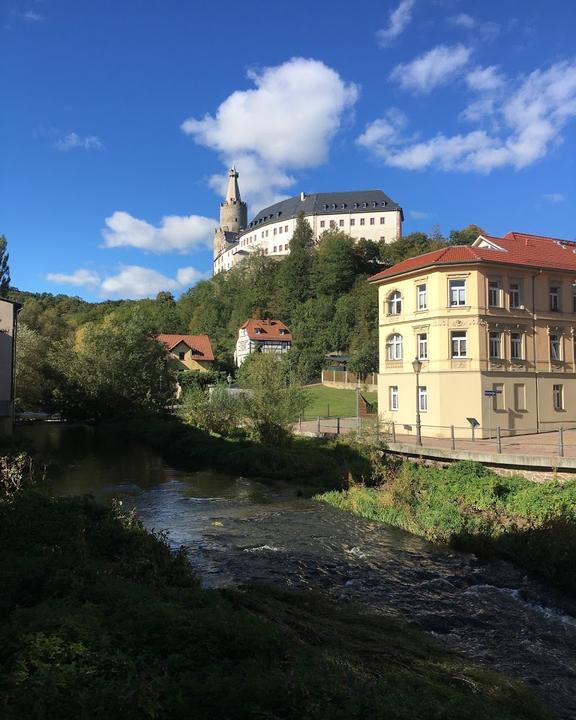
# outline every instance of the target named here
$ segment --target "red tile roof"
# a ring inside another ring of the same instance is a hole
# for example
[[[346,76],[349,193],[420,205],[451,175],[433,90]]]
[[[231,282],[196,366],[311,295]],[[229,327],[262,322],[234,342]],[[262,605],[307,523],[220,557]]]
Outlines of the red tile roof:
[[[169,352],[180,343],[183,342],[191,349],[196,360],[213,361],[214,357],[209,338],[207,335],[191,335],[169,334],[159,334],[156,339],[164,344]]]
[[[249,339],[257,341],[267,340],[274,341],[292,341],[292,336],[288,327],[282,322],[278,320],[270,320],[248,319],[241,327],[241,329],[246,329]],[[279,333],[281,330],[285,331],[284,334]],[[260,332],[256,332],[256,328],[259,328]]]
[[[495,264],[520,266],[529,268],[576,272],[576,243],[569,241],[524,233],[510,232],[503,237],[481,236],[476,243],[484,239],[498,248],[470,246],[450,246],[404,260],[369,278],[369,282],[378,282],[387,278],[434,266],[464,264]]]

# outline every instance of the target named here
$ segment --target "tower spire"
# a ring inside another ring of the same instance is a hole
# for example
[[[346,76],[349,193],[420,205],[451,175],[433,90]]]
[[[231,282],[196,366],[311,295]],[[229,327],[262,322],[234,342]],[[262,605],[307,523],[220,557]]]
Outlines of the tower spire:
[[[236,170],[234,164],[228,174],[228,183],[225,200],[230,203],[241,203],[241,198],[238,183],[239,174]]]

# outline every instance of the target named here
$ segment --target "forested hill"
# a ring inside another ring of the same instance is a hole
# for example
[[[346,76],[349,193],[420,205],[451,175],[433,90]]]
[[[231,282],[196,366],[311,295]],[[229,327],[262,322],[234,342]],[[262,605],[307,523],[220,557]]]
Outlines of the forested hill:
[[[351,368],[367,372],[377,367],[377,309],[376,288],[366,282],[367,277],[385,266],[449,243],[472,242],[482,230],[475,226],[452,232],[448,241],[437,234],[414,233],[389,246],[362,240],[357,243],[341,232],[331,231],[324,234],[319,246],[313,247],[310,226],[302,219],[292,239],[290,255],[280,260],[254,254],[232,270],[197,284],[176,301],[170,293],[161,293],[154,299],[89,303],[79,298],[64,295],[36,294],[12,289],[9,296],[22,303],[20,340],[22,357],[33,355],[42,359],[54,344],[78,347],[84,328],[104,325],[108,327],[136,327],[149,333],[205,333],[210,336],[218,363],[224,369],[230,369],[238,328],[249,317],[275,318],[286,322],[292,330],[295,344],[290,357],[294,373],[305,383],[317,378],[327,351],[342,351],[351,354]]]

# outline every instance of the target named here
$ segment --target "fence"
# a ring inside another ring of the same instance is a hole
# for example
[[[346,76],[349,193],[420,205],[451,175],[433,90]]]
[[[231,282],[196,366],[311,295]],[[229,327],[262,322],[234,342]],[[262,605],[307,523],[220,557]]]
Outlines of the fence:
[[[372,430],[375,438],[396,447],[432,449],[447,451],[463,451],[492,454],[532,456],[564,458],[576,458],[576,423],[552,430],[533,429],[532,434],[527,431],[520,434],[505,428],[496,427],[489,431],[480,427],[475,428],[456,426],[443,426],[421,425],[421,443],[419,443],[415,425],[410,426],[378,421],[376,414],[356,417],[317,417],[313,419],[300,419],[296,429],[299,433],[321,437],[332,437],[362,430]],[[444,437],[436,437],[431,433],[442,434]],[[464,436],[464,431],[469,435]]]
[[[353,388],[359,385],[363,387],[366,386],[370,391],[377,391],[377,373],[370,373],[363,375],[345,370],[326,369],[322,371],[322,384],[330,386],[348,388]]]

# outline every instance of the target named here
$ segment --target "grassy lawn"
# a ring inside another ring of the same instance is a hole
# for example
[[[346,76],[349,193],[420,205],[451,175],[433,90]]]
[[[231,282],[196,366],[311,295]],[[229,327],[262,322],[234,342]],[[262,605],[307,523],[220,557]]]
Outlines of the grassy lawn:
[[[307,408],[305,413],[306,417],[334,417],[338,416],[343,417],[350,417],[356,415],[356,393],[354,389],[343,389],[328,387],[321,385],[307,387],[308,392],[312,399],[311,405]],[[370,402],[376,402],[378,393],[372,392],[362,394]]]

